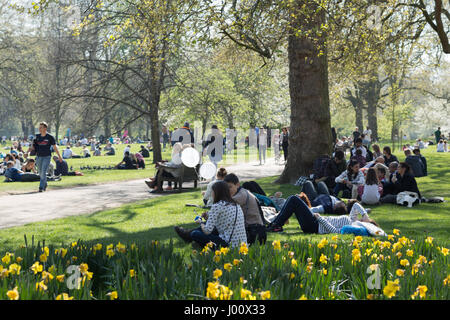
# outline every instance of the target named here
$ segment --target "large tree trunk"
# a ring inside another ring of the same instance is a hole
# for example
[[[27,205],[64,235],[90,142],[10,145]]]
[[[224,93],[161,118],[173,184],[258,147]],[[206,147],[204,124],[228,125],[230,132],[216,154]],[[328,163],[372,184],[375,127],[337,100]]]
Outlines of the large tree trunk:
[[[372,132],[372,141],[378,141],[378,134],[377,111],[378,103],[380,92],[380,88],[378,80],[371,80],[369,83],[367,93],[367,106],[368,126]]]
[[[277,181],[279,183],[293,183],[301,176],[309,176],[312,172],[314,159],[324,154],[330,154],[332,150],[332,142],[329,103],[327,54],[324,42],[326,37],[323,32],[320,37],[316,32],[325,21],[324,11],[317,8],[313,1],[297,0],[296,5],[299,9],[305,4],[311,13],[307,16],[298,12],[294,12],[291,24],[294,30],[288,40],[289,78],[291,105],[291,120],[287,163],[283,172]],[[300,29],[304,32],[310,32],[317,41],[313,41],[303,36],[295,36],[295,31]],[[320,50],[324,53],[319,55]]]
[[[157,162],[162,161],[161,149],[160,138],[159,117],[158,113],[158,107],[151,107],[150,110],[151,135],[151,137],[153,148],[153,163]]]

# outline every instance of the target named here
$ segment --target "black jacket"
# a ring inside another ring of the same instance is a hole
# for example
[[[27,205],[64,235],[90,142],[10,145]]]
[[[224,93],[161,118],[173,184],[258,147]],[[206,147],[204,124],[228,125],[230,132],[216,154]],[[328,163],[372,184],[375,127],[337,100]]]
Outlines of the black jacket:
[[[397,194],[404,191],[408,191],[417,193],[421,199],[421,195],[417,185],[417,183],[413,175],[409,173],[407,173],[402,177],[398,174],[398,179],[394,184],[396,191]]]

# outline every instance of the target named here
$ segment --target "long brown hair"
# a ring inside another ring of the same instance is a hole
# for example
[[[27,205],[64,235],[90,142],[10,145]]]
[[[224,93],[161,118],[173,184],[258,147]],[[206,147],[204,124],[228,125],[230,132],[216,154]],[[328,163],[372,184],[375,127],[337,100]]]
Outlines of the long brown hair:
[[[214,202],[214,204],[220,201],[224,201],[229,203],[231,204],[235,204],[235,201],[232,199],[229,187],[227,183],[223,181],[217,181],[212,185],[212,189],[214,196],[213,204]]]
[[[378,177],[375,168],[374,169],[373,167],[368,169],[366,177],[366,185],[378,185],[379,183]]]
[[[219,168],[217,172],[217,178],[222,179],[223,181],[223,179],[227,174],[227,170],[224,168]]]

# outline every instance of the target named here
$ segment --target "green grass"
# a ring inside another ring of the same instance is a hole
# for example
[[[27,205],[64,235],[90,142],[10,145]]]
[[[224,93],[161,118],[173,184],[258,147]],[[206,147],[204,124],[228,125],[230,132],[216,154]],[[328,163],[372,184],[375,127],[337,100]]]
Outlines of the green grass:
[[[153,155],[150,151],[150,158],[145,158],[146,168],[142,170],[94,170],[80,169],[84,167],[111,167],[117,165],[123,158],[123,151],[127,144],[115,145],[116,151],[116,156],[105,156],[65,160],[68,162],[69,170],[72,166],[74,171],[82,171],[85,176],[63,176],[61,181],[53,182],[48,182],[48,190],[51,190],[96,184],[145,178],[154,176],[155,172],[153,161]],[[6,183],[0,176],[0,195],[5,194],[14,194],[32,191],[38,189],[38,183],[34,182]],[[222,160],[218,165],[223,166],[230,165],[236,162],[245,162],[257,160],[257,150],[253,148],[250,156],[248,149],[235,150],[233,155],[224,155]],[[171,149],[167,148],[162,154],[162,159],[171,160]],[[141,144],[131,144],[131,153],[139,152]],[[82,147],[71,148],[75,154],[82,154]],[[270,148],[267,153],[267,157],[271,157],[271,152]],[[2,148],[0,152],[7,153],[9,151]],[[60,152],[65,148],[61,145]],[[209,161],[205,156],[203,161]]]
[[[167,244],[172,238],[177,250],[190,250],[190,246],[184,244],[174,232],[173,227],[179,225],[189,229],[196,226],[193,219],[201,210],[185,206],[186,203],[192,203],[201,204],[201,189],[193,191],[151,199],[109,210],[85,215],[29,224],[23,226],[0,230],[0,252],[15,248],[23,243],[24,233],[29,239],[33,234],[37,242],[45,240],[47,244],[53,244],[58,245],[81,239],[89,241],[115,242],[122,241],[143,241],[158,240]],[[450,226],[450,178],[450,170],[447,165],[450,154],[439,154],[429,150],[423,153],[427,157],[429,169],[429,176],[418,179],[419,187],[424,196],[444,196],[447,202],[439,204],[424,204],[411,208],[387,204],[373,207],[371,215],[388,234],[395,228],[399,229],[407,237],[416,236],[431,236],[448,246],[450,242],[449,234]],[[316,241],[323,238],[323,235],[307,235],[303,234],[296,219],[292,217],[289,224],[285,226],[285,232],[280,234],[269,234],[268,241],[276,239],[293,241],[301,239],[309,239]],[[272,194],[276,191],[282,191],[284,197],[299,192],[298,188],[292,185],[278,185],[273,183],[276,176],[257,180],[268,194]]]

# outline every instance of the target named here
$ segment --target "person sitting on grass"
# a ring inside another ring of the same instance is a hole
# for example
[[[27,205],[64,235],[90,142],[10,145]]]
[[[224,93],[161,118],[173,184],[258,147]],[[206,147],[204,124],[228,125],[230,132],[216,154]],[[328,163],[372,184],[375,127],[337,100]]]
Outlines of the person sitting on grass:
[[[371,205],[378,204],[383,190],[381,185],[378,179],[377,172],[375,168],[369,168],[367,172],[365,183],[364,185],[358,188],[358,192],[361,198],[361,203]]]
[[[425,176],[425,167],[420,157],[417,156],[412,154],[411,150],[408,149],[404,151],[405,157],[406,155],[405,162],[409,164],[415,177],[421,177]]]
[[[143,158],[147,158],[151,156],[150,155],[149,151],[145,146],[141,145],[141,147],[140,154],[141,154]]]
[[[139,168],[145,169],[145,161],[143,155],[140,153],[138,152],[134,154],[134,156],[136,159],[138,167]]]
[[[212,206],[213,202],[212,187],[214,183],[218,181],[222,181],[225,177],[228,174],[226,169],[224,168],[219,168],[216,175],[216,179],[208,183],[207,187],[205,192],[203,192],[203,201],[205,205],[209,207]]]
[[[333,192],[335,196],[339,196],[339,192],[343,190],[343,198],[350,198],[355,199],[357,195],[357,186],[364,184],[364,174],[360,170],[359,162],[355,160],[351,160],[348,165],[346,171],[345,171],[335,179],[336,185]]]
[[[94,152],[93,156],[101,156],[101,152],[102,148],[100,146],[96,148]]]
[[[247,234],[247,240],[250,245],[254,243],[257,238],[260,244],[265,243],[267,237],[257,198],[252,193],[241,186],[238,178],[234,173],[230,173],[225,176],[224,181],[228,184],[232,198],[235,202],[239,204],[243,212],[245,220],[245,227]]]
[[[361,149],[357,149],[355,152],[355,155],[351,157],[351,160],[354,160],[358,162],[361,169],[362,168],[366,165],[366,158],[362,156],[362,151]]]
[[[136,164],[133,164],[132,158],[130,157],[130,153],[127,151],[124,156],[123,160],[119,163],[117,164],[115,168],[118,169],[124,169],[126,170],[137,169]]]
[[[105,155],[108,156],[114,156],[115,154],[115,149],[109,141],[104,149],[106,151]]]
[[[247,239],[245,227],[245,220],[243,212],[240,206],[232,199],[229,187],[227,183],[223,181],[218,181],[212,186],[212,190],[214,199],[214,203],[209,212],[202,214],[207,223],[202,222],[199,228],[192,230],[185,230],[181,227],[177,226],[174,228],[176,233],[187,243],[194,241],[203,248],[211,241],[214,245],[214,249],[218,247],[236,247],[243,243],[247,243]]]
[[[384,164],[387,166],[389,166],[389,164],[395,161],[396,162],[398,162],[398,160],[396,156],[392,154],[391,149],[389,146],[385,146],[383,149],[384,158],[385,160]]]
[[[358,203],[354,203],[350,212],[350,214],[333,217],[323,217],[317,212],[313,212],[308,206],[300,197],[293,195],[288,198],[285,204],[280,212],[273,222],[268,226],[267,231],[272,232],[281,232],[283,231],[282,227],[291,216],[295,214],[298,221],[303,232],[309,234],[317,234],[340,233],[342,228],[345,226],[351,226],[354,222],[358,221],[358,214],[361,214],[361,221],[371,223],[377,226],[376,222],[369,218],[367,211]]]
[[[397,194],[404,191],[413,192],[418,194],[419,199],[421,199],[421,195],[416,181],[412,173],[411,167],[405,162],[401,162],[398,167],[396,174],[393,174],[391,180],[392,186],[389,191],[389,195],[384,193],[382,198],[380,200],[381,203],[396,203],[397,198]]]
[[[84,158],[88,158],[91,157],[90,152],[86,145],[85,145],[82,151],[83,151],[83,154]]]
[[[445,152],[444,149],[444,140],[441,139],[437,144],[437,152]]]
[[[58,161],[58,157],[54,156],[53,155],[53,159],[56,165],[56,170],[55,168],[54,174],[57,176],[83,176],[84,174],[80,172],[76,171],[72,172],[73,171],[69,171],[67,161],[64,160],[61,162]]]
[[[423,176],[427,176],[427,161],[425,157],[421,154],[420,148],[417,148],[413,150],[414,155],[418,157],[419,157],[422,162],[423,166]]]

